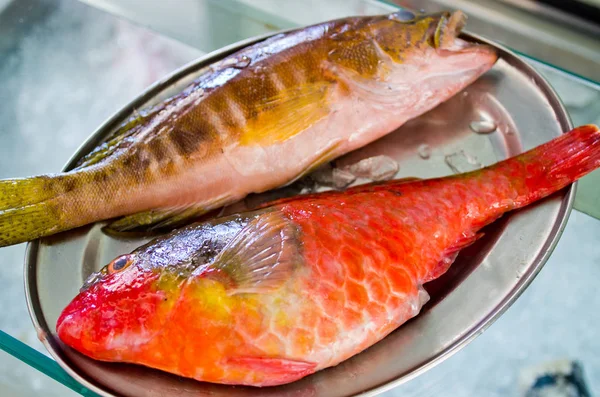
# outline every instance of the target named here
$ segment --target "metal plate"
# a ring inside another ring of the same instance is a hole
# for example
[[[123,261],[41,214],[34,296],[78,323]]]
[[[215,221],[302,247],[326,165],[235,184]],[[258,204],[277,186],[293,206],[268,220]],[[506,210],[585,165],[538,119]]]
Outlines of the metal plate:
[[[55,335],[55,323],[61,311],[77,293],[83,282],[91,272],[99,269],[116,256],[130,251],[141,244],[142,240],[118,240],[104,235],[96,224],[30,243],[26,258],[25,274],[27,299],[32,319],[44,344],[55,359],[71,376],[100,395],[153,396],[231,395],[319,396],[374,395],[407,381],[447,358],[478,335],[512,304],[534,278],[550,255],[568,218],[574,195],[574,187],[570,187],[534,205],[505,217],[486,228],[486,237],[462,252],[448,273],[441,278],[425,286],[432,298],[419,315],[369,349],[334,368],[326,369],[297,382],[284,386],[262,389],[207,384],[138,366],[94,361],[63,345]],[[468,40],[484,42],[498,48],[500,58],[494,68],[461,93],[432,111],[376,142],[339,160],[342,164],[378,154],[385,154],[401,162],[397,178],[412,176],[427,178],[451,174],[444,157],[462,150],[488,165],[550,140],[571,128],[567,113],[552,89],[532,68],[506,49],[471,35],[463,35]],[[135,110],[151,105],[179,91],[200,74],[207,65],[249,44],[260,41],[263,37],[232,45],[188,65],[152,87],[100,127],[70,160],[67,169],[105,137]],[[468,125],[483,116],[493,118],[498,124],[497,132],[486,135],[474,134]],[[425,143],[432,149],[429,159],[420,157],[418,148]]]

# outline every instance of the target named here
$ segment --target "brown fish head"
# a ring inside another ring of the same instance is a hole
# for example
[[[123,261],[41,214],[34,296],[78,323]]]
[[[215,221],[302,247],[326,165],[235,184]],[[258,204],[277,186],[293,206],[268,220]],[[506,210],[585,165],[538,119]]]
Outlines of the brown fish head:
[[[486,45],[468,42],[459,37],[467,19],[466,15],[460,11],[418,15],[405,11],[400,11],[372,23],[372,34],[378,47],[388,58],[387,66],[390,66],[392,79],[396,73],[405,73],[406,69],[428,80],[437,80],[439,84],[445,86],[449,84],[449,79],[457,79],[462,82],[472,80],[491,68],[497,60],[497,54],[493,48]]]
[[[466,20],[465,14],[459,11],[433,14],[416,14],[405,10],[388,15],[362,18],[353,20],[341,29],[341,33],[333,35],[333,46],[329,58],[333,61],[334,67],[349,83],[350,87],[392,102],[405,109],[419,106],[430,108],[454,95],[492,67],[498,58],[495,50],[490,46],[469,42],[459,37]]]
[[[369,33],[380,51],[386,55],[397,64],[412,63],[423,56],[427,62],[431,61],[430,57],[434,54],[444,55],[459,54],[463,52],[481,51],[493,65],[496,59],[495,51],[488,46],[467,42],[459,37],[467,21],[467,17],[462,11],[450,12],[444,12],[433,14],[417,14],[404,10],[384,16],[373,17],[372,22],[368,24]]]

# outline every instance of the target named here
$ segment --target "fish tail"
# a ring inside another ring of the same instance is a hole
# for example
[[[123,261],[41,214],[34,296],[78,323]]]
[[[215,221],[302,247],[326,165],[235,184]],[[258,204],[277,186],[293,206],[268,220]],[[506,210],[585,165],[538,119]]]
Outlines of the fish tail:
[[[76,182],[71,175],[57,175],[53,176],[39,176],[27,178],[0,180],[0,247],[16,244],[44,236],[59,231],[63,216],[61,209],[64,193],[73,188]]]
[[[586,125],[577,128],[547,143],[537,147],[514,158],[497,165],[508,174],[518,194],[517,198],[514,203],[517,207],[522,207],[551,194],[567,186],[592,171],[600,167],[600,129],[594,125]],[[517,175],[525,175],[524,178]]]

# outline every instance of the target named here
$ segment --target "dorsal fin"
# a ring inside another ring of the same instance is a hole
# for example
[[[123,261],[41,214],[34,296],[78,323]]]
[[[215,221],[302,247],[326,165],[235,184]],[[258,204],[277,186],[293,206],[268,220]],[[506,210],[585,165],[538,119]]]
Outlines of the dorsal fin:
[[[135,134],[154,113],[147,113],[141,114],[137,112],[124,123],[124,124],[107,139],[101,143],[89,153],[79,160],[75,169],[85,168],[95,164],[99,163],[109,157],[117,151],[125,139]]]
[[[156,116],[178,100],[182,96],[181,94],[170,98],[161,103],[149,108],[140,110],[133,109],[133,113],[120,127],[98,144],[98,146],[78,161],[75,169],[82,169],[101,162],[110,157],[121,149],[126,148],[128,144],[127,140],[144,131],[144,128],[154,120]],[[171,108],[176,109],[173,105]],[[155,127],[156,130],[160,129]]]
[[[231,294],[242,293],[263,293],[278,288],[289,278],[293,270],[301,259],[297,228],[293,223],[278,211],[274,211],[261,214],[247,224],[223,249],[215,258],[210,267],[218,272],[209,272],[206,276],[215,278],[224,283]]]

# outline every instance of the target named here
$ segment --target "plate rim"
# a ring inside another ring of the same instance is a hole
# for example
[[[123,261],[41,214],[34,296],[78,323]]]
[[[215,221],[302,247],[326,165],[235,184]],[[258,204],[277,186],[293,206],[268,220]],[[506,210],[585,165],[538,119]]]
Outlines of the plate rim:
[[[461,350],[494,323],[524,292],[544,266],[558,243],[568,221],[573,205],[577,186],[577,181],[563,190],[563,197],[549,236],[544,242],[540,253],[532,260],[532,264],[521,277],[519,283],[492,310],[455,342],[445,348],[439,353],[420,363],[409,372],[399,374],[389,381],[385,381],[359,392],[354,395],[367,396],[374,396],[390,390],[421,375]],[[149,86],[135,98],[115,112],[98,127],[78,148],[63,167],[62,172],[68,171],[74,168],[78,160],[96,146],[117,125],[122,123],[136,109],[180,79],[209,66],[215,62],[244,48],[280,34],[298,29],[293,28],[251,37],[231,44],[206,54],[181,66]],[[25,253],[24,274],[24,287],[28,311],[34,327],[43,345],[59,366],[84,387],[101,396],[112,397],[116,396],[107,385],[101,384],[87,375],[74,370],[72,361],[65,355],[59,342],[55,341],[45,320],[37,291],[37,256],[40,239],[27,242]],[[502,59],[532,79],[550,105],[556,117],[556,122],[564,133],[574,128],[571,119],[559,96],[549,82],[520,56],[513,51],[498,43],[465,30],[460,36],[468,40],[486,44],[495,48]]]

